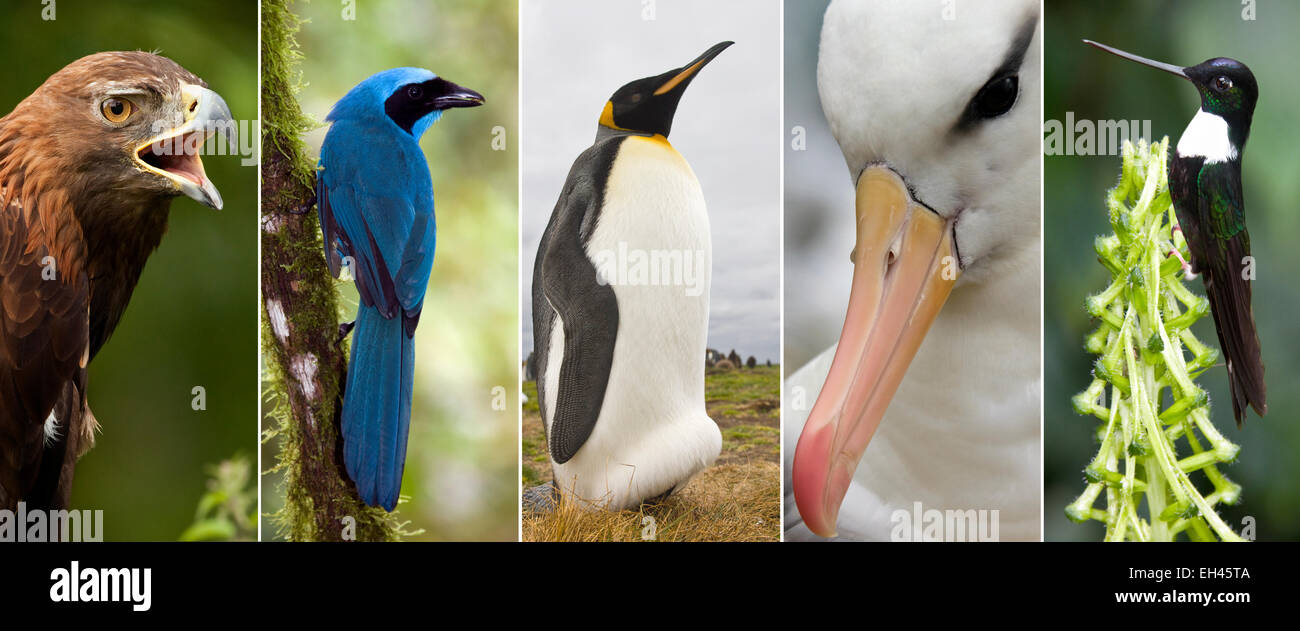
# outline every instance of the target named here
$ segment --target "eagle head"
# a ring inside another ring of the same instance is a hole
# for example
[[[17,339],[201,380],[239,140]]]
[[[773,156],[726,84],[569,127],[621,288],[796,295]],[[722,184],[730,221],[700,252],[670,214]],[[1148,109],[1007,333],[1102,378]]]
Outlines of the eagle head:
[[[42,85],[0,122],[0,175],[10,174],[8,185],[14,187],[13,174],[30,181],[35,173],[55,174],[71,198],[94,199],[98,208],[153,206],[147,202],[183,195],[215,209],[222,208],[222,197],[207,176],[199,155],[201,146],[214,133],[221,132],[234,153],[236,133],[234,120],[224,99],[193,74],[167,57],[145,52],[104,52],[83,57],[50,76]],[[24,181],[21,188],[41,186],[38,182]]]

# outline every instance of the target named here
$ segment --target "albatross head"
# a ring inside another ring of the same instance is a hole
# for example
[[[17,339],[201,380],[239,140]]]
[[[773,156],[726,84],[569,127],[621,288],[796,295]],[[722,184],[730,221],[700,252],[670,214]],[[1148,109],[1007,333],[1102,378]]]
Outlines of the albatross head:
[[[796,448],[792,473],[793,491],[804,522],[815,534],[833,535],[839,508],[857,465],[920,344],[955,286],[971,291],[1007,272],[1019,248],[1036,247],[1039,235],[1040,41],[1037,0],[954,6],[955,14],[946,14],[942,5],[895,0],[868,3],[837,0],[828,8],[823,25],[818,71],[819,95],[832,132],[841,147],[856,189],[856,245],[852,254],[854,273],[846,319],[829,375],[809,415]]]

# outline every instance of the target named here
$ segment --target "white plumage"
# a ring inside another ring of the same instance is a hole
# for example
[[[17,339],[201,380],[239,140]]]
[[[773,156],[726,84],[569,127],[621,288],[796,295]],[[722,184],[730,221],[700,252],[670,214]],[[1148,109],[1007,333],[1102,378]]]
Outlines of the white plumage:
[[[918,500],[927,509],[998,509],[1001,539],[1039,539],[1041,527],[1041,375],[1040,65],[1041,24],[1019,72],[1019,100],[1009,113],[966,130],[953,129],[968,103],[1001,64],[1018,29],[1039,12],[1036,0],[958,5],[951,21],[936,3],[899,1],[833,2],[824,18],[818,70],[819,93],[829,125],[845,156],[852,186],[867,166],[884,163],[902,176],[920,200],[947,219],[957,215],[955,235],[964,271],[920,347],[857,469],[838,516],[838,535],[855,539],[888,539],[895,511],[910,511]],[[787,540],[815,539],[802,522],[791,492],[790,472],[796,443],[829,370],[834,346],[788,377],[783,394],[783,454],[786,479],[785,524]],[[845,229],[850,229],[851,209],[845,209]]]
[[[60,431],[58,421],[53,411],[51,411],[44,423],[43,429],[44,435],[44,444],[48,446],[52,445],[59,437]]]
[[[1204,157],[1207,164],[1227,162],[1237,158],[1238,151],[1229,138],[1227,122],[1220,116],[1198,109],[1197,113],[1185,129],[1178,142],[1176,149],[1179,156],[1197,156]]]
[[[719,427],[706,415],[704,395],[704,359],[708,323],[711,252],[709,224],[703,193],[688,163],[666,140],[632,136],[623,141],[610,173],[605,202],[587,248],[587,257],[598,266],[620,250],[649,256],[653,253],[681,253],[680,260],[703,261],[694,283],[669,284],[644,282],[635,274],[609,274],[618,303],[619,324],[609,381],[601,411],[591,435],[574,457],[564,464],[552,463],[556,483],[565,491],[603,509],[635,508],[640,502],[680,486],[714,462],[722,447]],[[546,410],[553,410],[564,346],[563,327],[557,316],[551,339],[546,378]]]

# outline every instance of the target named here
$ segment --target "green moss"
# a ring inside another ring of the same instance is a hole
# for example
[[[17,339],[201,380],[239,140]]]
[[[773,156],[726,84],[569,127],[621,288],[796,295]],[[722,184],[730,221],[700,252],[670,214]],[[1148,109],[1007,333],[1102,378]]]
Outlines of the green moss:
[[[302,157],[305,153],[301,135],[320,125],[302,113],[295,97],[302,87],[301,72],[296,68],[302,57],[296,38],[302,22],[287,5],[293,0],[262,0],[262,115],[261,132],[264,145],[269,142],[280,155]],[[299,159],[291,163],[290,172],[298,182],[309,189],[313,187],[315,167],[310,161]],[[292,194],[287,188],[280,193]]]
[[[395,540],[412,533],[396,515],[363,504],[343,472],[338,457],[338,433],[335,416],[344,366],[341,349],[332,345],[337,330],[339,301],[336,286],[326,267],[315,213],[289,214],[311,201],[316,166],[306,155],[300,135],[318,126],[302,113],[295,97],[302,83],[296,64],[301,58],[295,38],[302,21],[288,7],[288,0],[262,0],[262,128],[263,221],[276,222],[280,229],[262,232],[263,294],[280,299],[291,335],[284,343],[278,341],[264,321],[265,405],[270,426],[263,434],[263,442],[275,442],[279,448],[275,465],[265,473],[280,473],[285,504],[270,516],[278,536],[295,541],[336,540],[353,535],[356,540]],[[294,385],[287,372],[291,357],[306,354],[318,359],[315,395],[309,399],[298,391],[302,418],[294,418]]]

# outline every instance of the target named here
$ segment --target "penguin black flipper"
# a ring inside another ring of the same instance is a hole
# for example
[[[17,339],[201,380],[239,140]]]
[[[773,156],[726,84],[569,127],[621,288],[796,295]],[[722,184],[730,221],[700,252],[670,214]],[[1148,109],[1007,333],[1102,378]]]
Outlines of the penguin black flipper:
[[[1251,281],[1243,277],[1250,251],[1249,235],[1245,228],[1244,206],[1240,180],[1235,176],[1239,171],[1219,163],[1202,165],[1197,178],[1197,201],[1202,224],[1201,252],[1192,251],[1203,276],[1220,344],[1226,357],[1234,415],[1237,426],[1241,426],[1247,404],[1263,417],[1266,412],[1264,372],[1259,341],[1253,316]]]
[[[617,300],[612,287],[598,280],[596,267],[586,252],[586,246],[598,222],[610,170],[624,137],[612,137],[600,140],[578,157],[572,167],[540,244],[534,271],[533,298],[535,352],[539,398],[544,419],[547,412],[545,387],[549,361],[549,344],[556,316],[564,328],[564,346],[552,418],[548,432],[548,446],[553,461],[562,465],[572,458],[591,435],[601,411],[612,365],[619,320]]]

